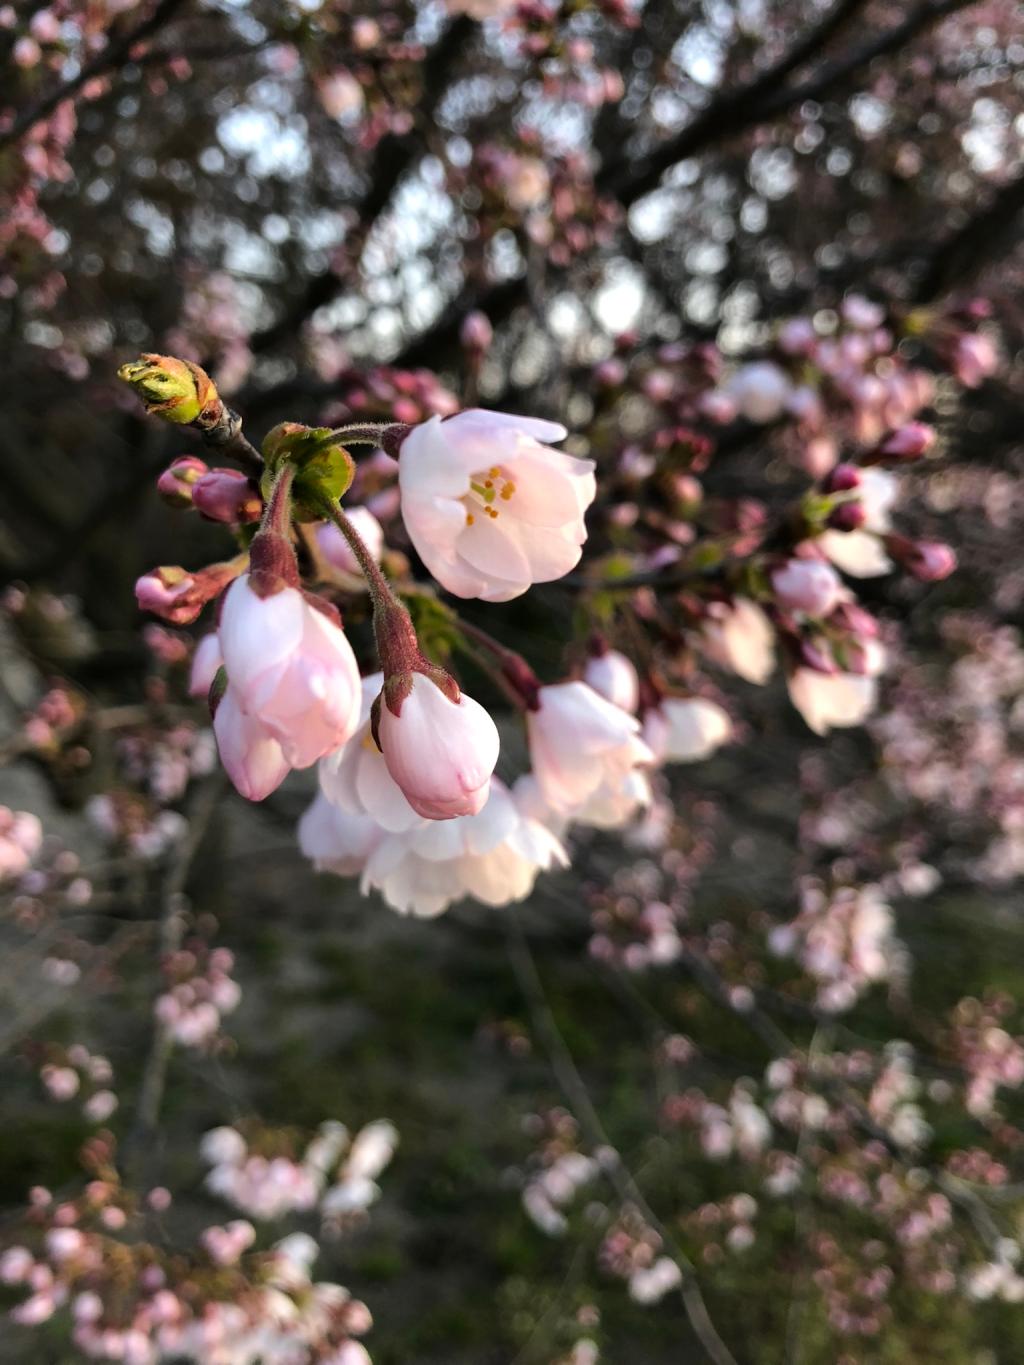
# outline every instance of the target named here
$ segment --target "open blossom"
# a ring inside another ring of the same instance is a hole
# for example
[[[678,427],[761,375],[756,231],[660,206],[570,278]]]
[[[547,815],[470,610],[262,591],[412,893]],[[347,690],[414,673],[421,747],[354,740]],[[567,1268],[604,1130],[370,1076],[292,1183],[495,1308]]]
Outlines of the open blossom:
[[[583,515],[595,496],[594,462],[565,455],[540,442],[564,439],[567,430],[558,423],[474,409],[443,421],[437,416],[411,430],[401,445],[399,467],[402,516],[414,547],[433,576],[455,596],[501,602],[521,595],[531,584],[559,579],[578,563],[586,535]]]
[[[877,697],[877,685],[875,677],[845,673],[827,674],[805,667],[798,667],[787,681],[791,701],[811,729],[819,735],[826,735],[832,727],[847,727],[860,725],[874,709]]]
[[[403,913],[434,917],[467,895],[492,906],[501,906],[524,899],[532,889],[539,871],[568,864],[567,856],[559,840],[545,826],[525,813],[518,800],[497,778],[492,778],[488,800],[480,813],[443,822],[427,822],[411,830],[383,836],[367,860],[362,879],[362,891],[377,888],[390,906]]]
[[[732,720],[721,706],[704,698],[665,697],[644,714],[642,736],[657,762],[693,762],[706,758],[732,736]]]
[[[537,709],[527,712],[527,728],[533,770],[542,798],[555,813],[573,814],[608,784],[616,784],[639,766],[653,761],[653,754],[640,737],[639,721],[602,697],[584,682],[573,681],[539,688]]]
[[[748,598],[736,597],[731,605],[722,603],[712,604],[702,628],[702,641],[705,652],[714,662],[752,683],[765,684],[775,668],[774,642],[775,638],[772,624],[763,610]]]
[[[424,818],[414,810],[393,777],[371,734],[371,708],[383,685],[383,674],[378,672],[363,679],[359,728],[347,743],[324,757],[319,764],[320,787],[326,801],[352,819],[342,822],[355,851],[365,847],[359,867],[368,855],[371,831],[401,832],[423,823]],[[305,854],[326,867],[330,857],[315,850],[334,848],[341,825],[326,812],[321,812],[315,803],[303,819],[300,836]],[[365,828],[366,838],[360,838],[358,831]],[[340,857],[359,856],[345,852]]]
[[[606,650],[589,658],[583,673],[583,680],[604,698],[630,713],[634,713],[637,709],[639,693],[639,680],[636,669],[630,660],[619,651],[611,649]]]
[[[773,422],[782,416],[791,392],[792,385],[787,375],[780,367],[769,361],[756,361],[742,366],[730,381],[727,391],[735,402],[740,413],[749,421],[759,424]]]
[[[231,722],[231,737],[235,744],[262,745],[268,737],[276,741],[289,766],[305,768],[349,738],[358,723],[360,690],[358,669],[352,649],[340,626],[308,603],[299,590],[286,587],[263,598],[253,590],[247,574],[234,583],[225,597],[218,635],[230,687],[216,714],[218,718],[230,699],[246,719],[244,726]],[[214,722],[219,743],[229,724]]]
[[[330,522],[324,522],[317,526],[315,533],[318,547],[325,559],[335,568],[353,575],[359,575],[361,570],[348,542],[338,527]],[[384,547],[384,532],[378,519],[367,507],[346,505],[345,512],[350,523],[375,561],[380,562]]]
[[[857,489],[857,501],[863,517],[861,528],[849,531],[827,530],[817,539],[818,546],[841,571],[851,576],[860,578],[881,576],[890,572],[893,566],[880,537],[890,529],[890,510],[899,492],[899,480],[887,470],[871,467],[859,471],[860,479]]]
[[[385,689],[379,714],[378,736],[387,769],[413,809],[428,820],[441,820],[476,814],[486,802],[490,778],[498,758],[499,740],[496,725],[484,707],[463,693],[454,700],[423,672],[412,672],[408,693],[393,706]]]
[[[830,564],[820,560],[793,558],[771,574],[771,582],[779,605],[788,611],[799,611],[814,617],[826,617],[842,598],[844,592],[842,582]]]

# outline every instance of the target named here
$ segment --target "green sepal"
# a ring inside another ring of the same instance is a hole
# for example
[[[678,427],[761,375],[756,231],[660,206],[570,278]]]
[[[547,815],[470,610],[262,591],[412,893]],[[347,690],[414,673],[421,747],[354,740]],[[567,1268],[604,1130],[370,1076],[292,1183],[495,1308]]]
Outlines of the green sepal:
[[[346,447],[332,440],[330,427],[311,428],[296,423],[284,422],[273,428],[263,441],[262,452],[266,466],[261,485],[264,498],[269,498],[276,474],[285,462],[293,464],[297,471],[292,487],[293,513],[296,520],[303,522],[322,520],[324,506],[336,504],[351,485],[355,470],[354,462]]]

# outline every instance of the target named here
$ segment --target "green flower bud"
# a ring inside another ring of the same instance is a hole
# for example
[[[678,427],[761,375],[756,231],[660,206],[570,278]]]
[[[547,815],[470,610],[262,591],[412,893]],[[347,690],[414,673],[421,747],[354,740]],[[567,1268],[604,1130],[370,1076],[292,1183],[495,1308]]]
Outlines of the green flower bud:
[[[144,353],[138,360],[121,365],[117,376],[131,386],[149,413],[176,424],[188,424],[196,421],[204,411],[219,403],[219,396],[213,382],[201,368],[191,362],[152,353]]]
[[[350,486],[355,470],[353,459],[346,448],[332,439],[330,428],[310,428],[294,422],[283,422],[274,427],[263,440],[262,453],[266,467],[263,482],[263,496],[267,499],[277,472],[284,463],[294,464],[297,471],[293,486],[294,514],[300,522],[323,519],[325,504],[337,503]]]

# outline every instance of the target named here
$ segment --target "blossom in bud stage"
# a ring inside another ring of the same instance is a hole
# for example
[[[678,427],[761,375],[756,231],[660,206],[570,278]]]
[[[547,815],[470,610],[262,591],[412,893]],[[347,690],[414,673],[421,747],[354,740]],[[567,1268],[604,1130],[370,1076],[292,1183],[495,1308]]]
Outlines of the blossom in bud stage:
[[[121,365],[117,375],[133,389],[149,413],[176,424],[184,424],[194,422],[205,409],[218,401],[217,390],[207,374],[192,362],[145,352],[139,360]]]
[[[368,821],[374,829],[400,833],[424,822],[412,807],[392,776],[371,732],[371,716],[373,705],[383,686],[383,674],[378,672],[363,679],[359,726],[349,741],[323,758],[319,766],[320,788],[328,802],[352,819],[345,824],[351,835],[360,819]],[[328,832],[326,814],[311,822],[309,837],[319,839]],[[304,846],[304,851],[320,863],[325,859]]]
[[[318,548],[325,560],[335,568],[353,575],[360,575],[361,569],[345,537],[337,526],[330,522],[324,522],[317,526],[315,533]],[[384,532],[378,519],[368,508],[359,506],[345,507],[345,514],[374,560],[379,563],[384,549]]]
[[[472,352],[481,354],[488,350],[493,340],[493,328],[486,314],[479,311],[470,311],[463,320],[460,329],[460,341],[464,348]]]
[[[191,506],[193,499],[193,488],[199,478],[207,472],[208,467],[204,461],[195,456],[187,455],[174,460],[171,464],[157,479],[157,490],[164,501],[173,506],[182,507]]]
[[[952,365],[957,379],[968,388],[976,388],[997,370],[999,362],[998,352],[992,340],[986,335],[979,333],[963,333],[957,337],[952,354]]]
[[[565,455],[540,442],[563,439],[567,433],[559,423],[470,409],[444,421],[437,416],[411,430],[400,445],[399,481],[403,519],[415,549],[432,575],[455,596],[499,602],[518,597],[533,583],[558,580],[578,563],[586,535],[583,515],[595,496],[594,462]]]
[[[788,611],[796,611],[818,618],[827,616],[842,598],[844,591],[841,580],[831,565],[820,560],[793,558],[771,574],[771,583],[779,606]]]
[[[799,667],[788,677],[788,689],[792,703],[815,733],[824,736],[834,727],[848,727],[860,725],[874,709],[877,696],[877,683],[873,676],[844,673],[824,673],[812,668]]]
[[[636,669],[630,660],[620,652],[604,646],[599,653],[591,654],[584,669],[583,679],[591,688],[604,698],[629,713],[636,713],[639,696],[639,679]]]
[[[290,766],[304,768],[351,737],[359,718],[360,683],[357,663],[344,631],[326,613],[313,606],[297,588],[284,587],[263,597],[254,589],[248,574],[236,581],[225,597],[218,633],[229,686],[240,711],[275,738]]]
[[[205,699],[223,662],[219,639],[216,632],[210,632],[199,641],[194,650],[190,672],[189,685],[189,696]]]
[[[780,367],[769,361],[756,361],[743,366],[733,376],[726,391],[736,403],[739,413],[750,422],[763,424],[775,421],[784,413],[792,387],[789,377]]]
[[[196,481],[192,490],[192,501],[197,510],[209,520],[230,524],[244,524],[259,521],[263,508],[263,500],[255,486],[245,474],[235,469],[220,467],[209,470]]]
[[[140,577],[135,583],[135,595],[140,608],[150,612],[175,625],[188,625],[196,620],[205,606],[222,592],[224,588],[236,578],[244,562],[244,558],[212,565],[191,574],[179,566],[161,566]]]
[[[443,688],[424,672],[417,671],[386,680],[379,713],[378,736],[387,769],[413,809],[427,820],[443,820],[477,814],[486,802],[490,779],[498,758],[499,740],[496,725],[486,710],[465,694],[448,678]]]
[[[902,536],[887,535],[884,542],[887,550],[895,561],[915,578],[923,582],[941,581],[953,573],[957,566],[955,553],[950,546],[942,542],[914,541]]]
[[[653,755],[640,736],[639,721],[601,696],[584,682],[574,681],[539,688],[536,708],[527,712],[527,729],[533,772],[544,801],[555,813],[572,814],[610,784],[614,788],[638,767],[653,762]]]
[[[233,784],[241,795],[251,801],[262,801],[279,786],[291,769],[281,744],[273,732],[256,717],[246,712],[241,705],[237,690],[229,686],[215,707],[213,726],[221,761]]]
[[[878,457],[905,460],[914,460],[926,453],[934,444],[936,437],[935,429],[927,424],[920,422],[910,422],[889,433],[880,443],[876,453]]]
[[[763,685],[775,669],[774,645],[775,633],[771,623],[764,611],[748,598],[736,597],[731,604],[717,603],[711,606],[701,634],[704,651],[714,662],[752,683]]]
[[[860,508],[859,529],[847,531],[828,529],[817,540],[818,546],[841,571],[851,576],[860,578],[881,576],[891,571],[892,563],[879,537],[890,529],[890,510],[899,492],[899,480],[892,474],[875,466],[859,470],[859,481],[856,485],[857,501],[848,505]]]
[[[515,796],[496,778],[492,778],[487,802],[478,813],[443,822],[427,822],[407,832],[385,835],[369,856],[362,877],[361,890],[379,889],[387,903],[400,912],[433,917],[467,895],[490,906],[502,906],[527,897],[540,871],[569,863],[564,848],[550,830],[522,810]]]
[[[718,704],[703,698],[683,698],[666,696],[644,713],[642,736],[657,763],[694,762],[706,758],[732,737],[732,722],[727,712]]]

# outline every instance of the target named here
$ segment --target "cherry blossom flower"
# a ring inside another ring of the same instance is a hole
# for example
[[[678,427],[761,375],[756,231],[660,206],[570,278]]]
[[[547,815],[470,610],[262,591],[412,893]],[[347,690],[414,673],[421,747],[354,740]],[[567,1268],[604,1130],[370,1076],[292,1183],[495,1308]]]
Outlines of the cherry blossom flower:
[[[602,652],[594,654],[588,659],[582,679],[604,698],[630,713],[635,713],[638,704],[639,690],[639,680],[636,669],[630,660],[618,650],[605,648]]]
[[[499,738],[496,726],[486,710],[463,692],[454,700],[424,672],[412,672],[408,692],[392,705],[388,688],[383,693],[379,716],[379,738],[386,768],[416,813],[432,821],[477,814],[486,802],[490,778],[498,758]]]
[[[656,762],[693,762],[706,758],[732,737],[732,720],[720,705],[703,698],[662,697],[657,705],[644,712],[642,735]]]
[[[235,787],[242,796],[251,801],[261,801],[279,786],[292,768],[276,735],[256,717],[245,713],[236,690],[229,686],[216,707],[213,726],[221,761]]]
[[[575,815],[583,805],[610,784],[614,788],[638,767],[653,762],[652,752],[640,737],[640,722],[601,696],[584,682],[574,681],[539,688],[536,709],[527,712],[528,737],[533,770],[542,798],[554,812]]]
[[[414,547],[433,576],[453,595],[501,602],[520,596],[533,583],[553,581],[570,571],[579,560],[586,535],[583,515],[595,496],[594,463],[557,452],[541,442],[565,439],[566,429],[557,423],[474,409],[444,421],[436,417],[412,429],[401,444],[399,467],[402,515]]]
[[[787,375],[780,367],[769,361],[756,361],[743,366],[733,375],[726,391],[735,402],[741,415],[751,422],[762,424],[773,422],[782,416],[791,393],[792,385]]]
[[[752,683],[765,684],[775,668],[774,646],[775,634],[771,623],[764,611],[748,598],[736,597],[730,605],[722,603],[712,604],[702,628],[701,639],[706,654],[716,663]]]
[[[326,866],[327,853],[316,853],[314,849],[333,849],[343,827],[355,850],[367,844],[371,830],[401,832],[422,824],[425,819],[415,811],[392,776],[371,732],[371,708],[383,685],[383,674],[379,672],[362,679],[360,721],[358,729],[348,742],[323,758],[318,769],[321,789],[327,802],[351,819],[340,822],[314,804],[304,819],[303,852]],[[359,836],[363,827],[366,831],[366,840]],[[345,852],[342,859],[358,855]]]
[[[860,725],[874,709],[877,697],[877,685],[874,677],[842,673],[826,674],[810,668],[798,667],[788,679],[788,688],[791,701],[813,732],[823,736],[833,727],[848,727]]]
[[[779,605],[788,611],[798,611],[813,617],[826,617],[842,598],[844,592],[842,582],[831,565],[820,560],[793,558],[772,573],[771,582]]]
[[[495,907],[521,900],[531,891],[539,871],[569,864],[563,845],[544,825],[527,814],[500,780],[492,777],[488,801],[479,813],[442,822],[427,822],[408,831],[384,836],[369,855],[362,877],[361,890],[379,889],[387,903],[398,911],[427,917],[439,914],[466,895]]]
[[[211,632],[203,637],[198,643],[193,654],[189,682],[189,695],[206,699],[217,673],[223,662],[219,638],[216,632]]]
[[[218,718],[230,699],[246,721],[237,724],[233,711],[215,727],[220,744],[222,732],[229,736],[235,759],[248,745],[263,746],[267,737],[275,741],[289,766],[305,768],[349,738],[358,723],[360,693],[358,667],[345,633],[324,613],[311,606],[297,589],[286,587],[265,597],[253,590],[247,574],[236,581],[225,596],[218,633],[229,683],[228,694],[217,709]]]
[[[899,480],[887,470],[871,467],[859,471],[860,478],[857,487],[857,502],[863,517],[861,527],[850,531],[826,530],[817,540],[817,545],[842,572],[857,578],[876,577],[889,573],[893,566],[880,537],[890,529],[890,510],[899,492]]]

